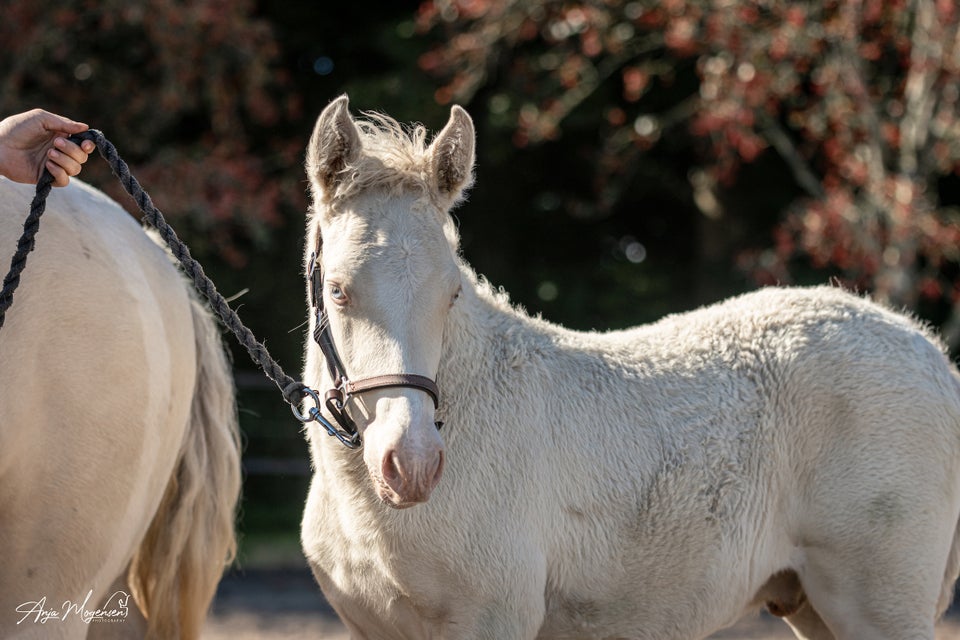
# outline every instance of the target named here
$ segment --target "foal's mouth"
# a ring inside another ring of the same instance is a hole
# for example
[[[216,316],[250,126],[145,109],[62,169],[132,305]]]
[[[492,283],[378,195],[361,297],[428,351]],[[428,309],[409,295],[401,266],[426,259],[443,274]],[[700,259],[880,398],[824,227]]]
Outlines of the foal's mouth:
[[[418,499],[407,499],[401,496],[388,486],[383,478],[379,477],[373,478],[371,473],[371,480],[373,481],[376,494],[382,503],[389,507],[399,510],[407,509],[424,503],[429,500],[429,491],[425,497]]]

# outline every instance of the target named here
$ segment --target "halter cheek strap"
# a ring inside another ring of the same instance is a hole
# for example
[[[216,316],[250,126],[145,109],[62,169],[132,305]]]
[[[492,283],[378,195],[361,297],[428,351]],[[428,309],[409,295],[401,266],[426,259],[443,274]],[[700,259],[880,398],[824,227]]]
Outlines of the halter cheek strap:
[[[436,409],[439,405],[439,388],[432,379],[420,375],[403,373],[374,376],[354,381],[348,379],[342,362],[337,353],[330,329],[322,295],[323,285],[322,269],[319,263],[319,256],[322,240],[318,235],[317,249],[312,253],[308,266],[307,275],[311,304],[315,314],[315,324],[313,336],[323,355],[331,378],[334,382],[334,387],[325,393],[324,402],[327,409],[341,428],[330,433],[350,448],[360,447],[360,435],[355,423],[345,410],[346,404],[350,397],[369,391],[390,388],[404,387],[418,389],[430,395]],[[443,423],[438,421],[434,424],[440,429]]]

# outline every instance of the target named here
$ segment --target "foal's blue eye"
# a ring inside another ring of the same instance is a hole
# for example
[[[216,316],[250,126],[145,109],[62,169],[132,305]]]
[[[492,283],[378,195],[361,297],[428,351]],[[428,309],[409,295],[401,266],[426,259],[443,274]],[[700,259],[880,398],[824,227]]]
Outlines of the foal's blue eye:
[[[329,284],[329,290],[330,298],[336,303],[342,304],[347,301],[347,297],[341,286],[334,284]]]

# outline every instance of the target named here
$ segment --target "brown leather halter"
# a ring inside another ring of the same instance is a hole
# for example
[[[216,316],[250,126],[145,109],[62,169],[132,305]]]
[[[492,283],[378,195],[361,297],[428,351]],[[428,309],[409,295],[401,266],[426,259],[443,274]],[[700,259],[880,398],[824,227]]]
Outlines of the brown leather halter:
[[[331,378],[335,385],[324,394],[325,406],[339,426],[335,427],[317,413],[318,419],[330,435],[336,437],[348,448],[358,448],[361,444],[360,435],[355,423],[345,410],[346,403],[351,396],[378,389],[404,387],[418,389],[430,395],[436,409],[439,405],[439,388],[433,380],[424,376],[406,373],[379,375],[353,381],[348,379],[344,366],[337,353],[330,330],[323,299],[323,276],[319,258],[323,239],[318,235],[317,247],[311,255],[306,274],[312,308],[315,314],[313,337],[321,349]],[[438,421],[434,424],[440,429],[443,423]]]

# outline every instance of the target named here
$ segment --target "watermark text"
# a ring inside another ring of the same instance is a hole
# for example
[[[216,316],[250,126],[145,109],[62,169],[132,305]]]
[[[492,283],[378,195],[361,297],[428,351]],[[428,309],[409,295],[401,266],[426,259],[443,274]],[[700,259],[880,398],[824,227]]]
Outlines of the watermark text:
[[[103,604],[95,608],[90,607],[93,590],[90,590],[82,601],[76,601],[66,600],[58,607],[48,603],[46,595],[35,601],[27,601],[17,606],[16,612],[22,615],[16,624],[45,624],[56,621],[61,622],[76,618],[87,624],[94,622],[117,621],[125,620],[129,614],[130,595],[124,591],[119,590],[110,595]]]

